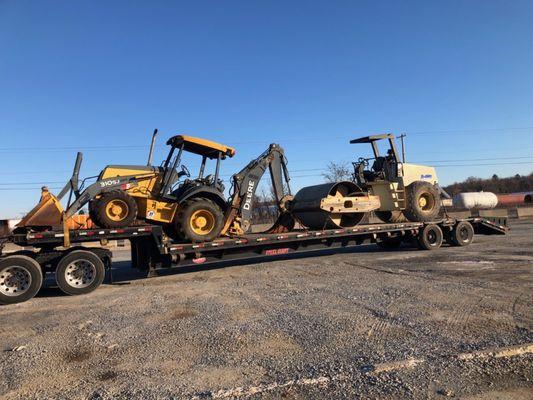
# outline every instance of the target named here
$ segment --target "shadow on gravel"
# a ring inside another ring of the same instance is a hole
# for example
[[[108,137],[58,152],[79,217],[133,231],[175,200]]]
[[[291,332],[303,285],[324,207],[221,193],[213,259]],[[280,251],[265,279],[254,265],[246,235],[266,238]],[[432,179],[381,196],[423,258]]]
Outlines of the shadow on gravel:
[[[184,274],[252,264],[285,260],[291,260],[308,258],[327,255],[344,254],[380,253],[380,254],[400,251],[405,252],[413,252],[418,250],[412,247],[406,246],[396,250],[387,250],[379,248],[377,245],[373,244],[341,249],[337,248],[333,249],[312,250],[307,252],[287,254],[275,256],[258,256],[251,258],[240,260],[232,260],[212,262],[199,265],[185,266],[166,269],[158,269],[155,276],[163,276],[179,274]],[[139,270],[132,268],[130,261],[114,261],[111,270],[106,272],[105,284],[117,285],[127,285],[134,281],[148,278],[146,270]],[[35,297],[52,297],[67,296],[56,286],[54,274],[48,273],[42,288]]]

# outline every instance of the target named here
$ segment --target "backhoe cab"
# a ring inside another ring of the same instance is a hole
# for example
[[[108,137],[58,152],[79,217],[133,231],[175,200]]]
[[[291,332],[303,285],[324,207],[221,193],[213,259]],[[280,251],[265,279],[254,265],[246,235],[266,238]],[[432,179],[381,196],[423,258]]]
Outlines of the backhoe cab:
[[[350,141],[350,143],[366,143],[371,145],[374,154],[373,158],[360,158],[354,164],[354,180],[364,191],[379,197],[381,205],[375,212],[377,216],[385,222],[400,222],[406,218],[411,221],[431,221],[437,218],[441,207],[440,192],[436,171],[433,167],[404,163],[400,160],[395,143],[395,137],[391,134],[383,134],[359,138]],[[388,142],[388,149],[386,155],[380,154],[378,142],[384,140]],[[369,168],[371,160],[373,165]]]

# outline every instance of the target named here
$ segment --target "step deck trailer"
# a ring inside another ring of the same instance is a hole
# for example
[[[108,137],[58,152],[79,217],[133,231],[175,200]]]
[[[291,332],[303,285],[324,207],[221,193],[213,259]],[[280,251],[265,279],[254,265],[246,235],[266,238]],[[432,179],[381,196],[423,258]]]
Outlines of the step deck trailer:
[[[260,257],[274,257],[295,253],[322,250],[332,250],[373,243],[384,249],[396,249],[403,243],[414,244],[421,249],[432,250],[438,249],[443,242],[458,246],[465,246],[472,242],[474,234],[506,234],[508,230],[506,218],[468,218],[464,219],[445,219],[431,223],[417,222],[360,225],[352,228],[319,230],[297,230],[281,234],[248,234],[242,237],[220,238],[211,242],[199,243],[177,243],[166,241],[161,226],[149,225],[137,226],[119,229],[106,229],[72,230],[68,232],[71,247],[63,248],[65,232],[61,231],[51,231],[14,234],[0,239],[0,304],[18,303],[32,298],[41,288],[45,273],[54,273],[58,287],[66,293],[73,295],[88,293],[97,288],[104,280],[106,269],[111,270],[112,252],[105,247],[110,240],[129,240],[131,244],[132,267],[147,271],[147,276],[155,276],[160,268],[191,266],[220,261],[245,260]],[[7,242],[24,247],[24,250],[10,253],[1,253]],[[83,247],[91,242],[91,247]]]

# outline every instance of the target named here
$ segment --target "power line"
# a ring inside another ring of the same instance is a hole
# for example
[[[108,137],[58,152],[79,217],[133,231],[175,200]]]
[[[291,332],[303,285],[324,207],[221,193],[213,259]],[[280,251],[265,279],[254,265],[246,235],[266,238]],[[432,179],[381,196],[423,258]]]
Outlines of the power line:
[[[148,143],[141,145],[93,145],[85,146],[76,145],[45,147],[0,147],[0,152],[7,151],[13,152],[18,151],[37,151],[41,152],[45,151],[80,150],[86,151],[99,150],[110,150],[115,149],[119,150],[128,149],[144,149],[148,150],[149,146]],[[533,126],[525,126],[523,127],[511,127],[489,128],[456,129],[444,130],[432,130],[410,131],[403,129],[409,135],[442,135],[460,133],[473,133],[498,132],[521,133],[525,131],[533,131]],[[238,141],[239,144],[255,144],[270,143],[278,141],[283,142],[289,142],[305,140],[306,141],[324,141],[324,137],[316,138],[288,137],[284,136],[283,138],[279,138],[266,141]],[[346,140],[348,136],[354,136],[350,135],[335,136],[327,136],[328,140]],[[156,145],[156,148],[165,148],[165,145]]]

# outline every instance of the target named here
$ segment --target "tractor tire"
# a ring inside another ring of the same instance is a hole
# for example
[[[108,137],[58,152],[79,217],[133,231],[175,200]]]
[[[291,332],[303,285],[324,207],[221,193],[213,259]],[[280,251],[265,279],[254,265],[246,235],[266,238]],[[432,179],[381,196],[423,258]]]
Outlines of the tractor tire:
[[[29,257],[24,255],[11,255],[0,260],[0,305],[14,304],[26,301],[34,297],[40,289],[43,281],[43,276],[41,268],[35,259]]]
[[[90,201],[88,205],[89,217],[94,224],[98,225],[96,222],[96,221],[98,217],[96,216],[98,207],[98,200],[100,199],[94,199]]]
[[[418,222],[431,222],[438,218],[441,207],[439,193],[436,187],[430,183],[422,181],[416,181],[406,187],[406,208],[403,212],[405,216],[409,221]]]
[[[406,222],[407,220],[402,211],[374,211],[375,215],[382,221],[386,223],[395,223]]]
[[[94,218],[93,222],[97,225],[103,228],[120,228],[132,225],[136,218],[138,209],[135,200],[125,192],[120,190],[115,190],[103,194],[96,204],[94,211]]]
[[[198,197],[186,201],[179,206],[179,211],[175,223],[176,229],[179,234],[180,239],[192,242],[201,242],[213,240],[219,236],[224,224],[224,216],[220,207],[214,202],[205,198]]]

